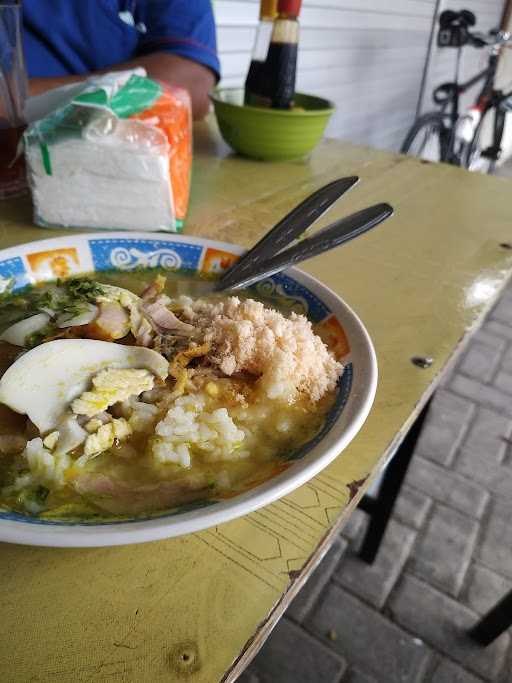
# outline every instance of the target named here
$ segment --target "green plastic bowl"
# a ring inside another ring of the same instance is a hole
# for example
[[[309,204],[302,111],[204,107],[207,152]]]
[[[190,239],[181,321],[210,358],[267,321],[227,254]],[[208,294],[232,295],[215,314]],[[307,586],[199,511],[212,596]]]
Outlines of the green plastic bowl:
[[[222,136],[228,145],[238,152],[254,159],[280,161],[295,159],[303,157],[313,150],[322,137],[328,121],[334,110],[333,103],[323,98],[299,93],[295,95],[295,106],[299,109],[289,110],[280,110],[261,107],[247,106],[243,104],[244,93],[242,89],[232,88],[216,89],[210,96],[213,102],[216,117]]]

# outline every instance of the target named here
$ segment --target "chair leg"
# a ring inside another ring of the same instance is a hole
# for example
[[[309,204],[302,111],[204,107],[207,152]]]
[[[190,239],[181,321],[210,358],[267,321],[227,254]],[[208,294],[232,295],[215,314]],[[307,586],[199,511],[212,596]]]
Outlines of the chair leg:
[[[491,609],[468,633],[472,639],[482,645],[487,646],[512,625],[512,589],[508,594]]]
[[[421,411],[401,443],[385,470],[378,494],[376,498],[364,497],[359,506],[370,515],[370,522],[359,553],[359,558],[371,565],[375,559],[391,516],[394,505],[398,496],[423,426],[432,398],[432,396]]]

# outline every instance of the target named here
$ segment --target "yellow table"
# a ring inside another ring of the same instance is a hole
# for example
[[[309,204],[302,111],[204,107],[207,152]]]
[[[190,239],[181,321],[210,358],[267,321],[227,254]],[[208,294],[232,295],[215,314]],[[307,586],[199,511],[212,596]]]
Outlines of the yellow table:
[[[0,621],[0,677],[3,682],[129,681],[134,683],[185,680],[196,683],[232,682],[257,650],[270,629],[324,553],[334,532],[342,525],[385,458],[412,421],[445,368],[505,282],[512,267],[512,251],[500,245],[511,240],[509,181],[479,176],[447,166],[434,166],[384,152],[326,140],[307,162],[264,164],[233,156],[205,125],[197,129],[193,192],[187,232],[250,245],[304,196],[328,181],[343,175],[359,174],[363,182],[330,212],[329,221],[380,200],[393,204],[397,215],[378,229],[336,251],[310,261],[305,268],[343,296],[362,317],[374,341],[379,359],[380,379],[375,406],[363,430],[342,456],[311,482],[284,499],[243,519],[188,537],[137,546],[78,550],[50,549],[1,545],[2,611]],[[32,227],[27,203],[19,200],[0,204],[0,247],[57,234]],[[432,356],[434,365],[422,370],[410,362],[414,355]]]

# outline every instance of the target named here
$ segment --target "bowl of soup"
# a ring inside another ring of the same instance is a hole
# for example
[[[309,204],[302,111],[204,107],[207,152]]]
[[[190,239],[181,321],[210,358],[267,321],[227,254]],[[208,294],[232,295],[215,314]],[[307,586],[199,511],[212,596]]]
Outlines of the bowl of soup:
[[[316,475],[346,448],[362,426],[370,410],[376,390],[377,368],[373,345],[360,319],[340,297],[310,276],[294,268],[271,277],[246,290],[216,294],[213,280],[239,258],[243,250],[234,245],[186,236],[145,233],[77,234],[36,242],[0,251],[0,541],[37,545],[83,547],[145,542],[195,532],[247,514],[286,495]]]

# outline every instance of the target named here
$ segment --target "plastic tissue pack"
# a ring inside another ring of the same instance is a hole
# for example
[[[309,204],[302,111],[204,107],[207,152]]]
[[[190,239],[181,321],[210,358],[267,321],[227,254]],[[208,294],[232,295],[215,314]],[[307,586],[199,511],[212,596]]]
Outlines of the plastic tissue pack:
[[[187,211],[192,157],[191,106],[187,92],[139,75],[125,72],[108,74],[85,81],[79,91],[74,86],[72,99],[29,126],[25,134],[25,153],[34,206],[35,221],[38,225],[104,229],[180,231]]]

